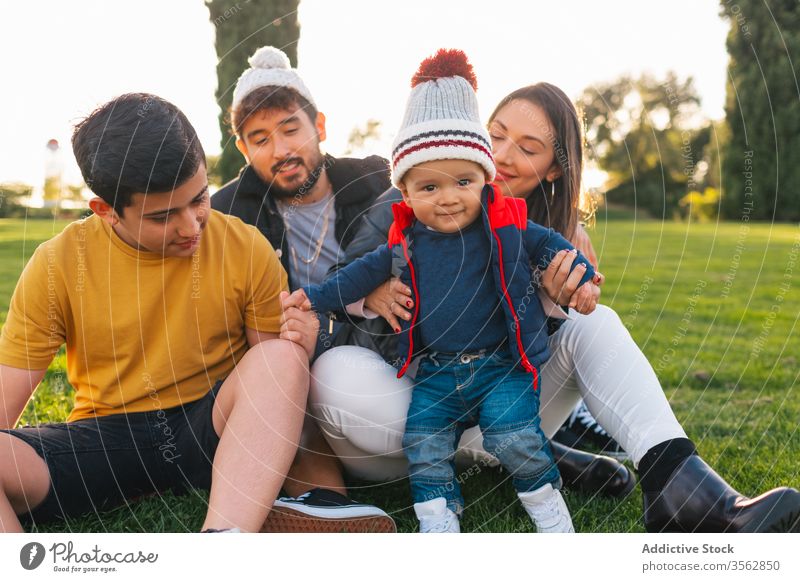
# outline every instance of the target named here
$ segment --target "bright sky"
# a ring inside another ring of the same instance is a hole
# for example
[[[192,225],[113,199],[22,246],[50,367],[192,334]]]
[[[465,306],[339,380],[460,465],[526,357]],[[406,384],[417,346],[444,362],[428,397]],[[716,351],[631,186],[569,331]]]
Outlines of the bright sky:
[[[422,59],[441,47],[463,48],[476,69],[482,113],[484,119],[503,95],[518,87],[543,80],[557,84],[574,98],[590,84],[610,80],[624,73],[652,72],[660,77],[671,68],[682,77],[693,76],[708,117],[723,117],[727,56],[724,45],[728,27],[720,18],[717,0],[671,0],[598,2],[573,0],[407,1],[301,0],[299,11],[301,26],[299,68],[328,122],[327,152],[341,154],[353,127],[373,118],[384,121],[382,140],[389,142],[402,116],[411,76]],[[43,180],[47,141],[53,137],[61,143],[67,182],[78,183],[81,178],[68,147],[72,124],[108,99],[129,91],[154,92],[181,107],[195,126],[208,153],[218,153],[220,138],[217,120],[214,30],[202,0],[138,0],[132,1],[50,0],[39,2],[3,2],[0,26],[0,113],[0,182],[18,180],[39,185]],[[246,0],[242,0],[240,10],[230,18],[258,18]]]

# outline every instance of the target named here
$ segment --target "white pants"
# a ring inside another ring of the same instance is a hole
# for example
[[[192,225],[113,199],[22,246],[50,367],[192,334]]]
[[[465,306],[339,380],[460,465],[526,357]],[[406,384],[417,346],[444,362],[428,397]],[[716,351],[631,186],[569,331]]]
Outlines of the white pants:
[[[540,369],[541,405],[541,428],[550,438],[566,419],[581,396],[595,418],[630,455],[636,466],[649,449],[665,440],[687,437],[671,409],[654,371],[615,312],[608,307],[599,304],[591,316],[576,314],[549,338],[551,357]],[[365,348],[344,346],[326,352],[315,362],[311,372],[310,409],[333,450],[351,475],[371,481],[386,481],[407,475],[407,466],[402,447],[402,439],[413,382],[408,376],[397,380],[397,370],[384,362],[379,355]],[[475,427],[464,432],[459,451],[478,459],[484,455],[480,430]]]

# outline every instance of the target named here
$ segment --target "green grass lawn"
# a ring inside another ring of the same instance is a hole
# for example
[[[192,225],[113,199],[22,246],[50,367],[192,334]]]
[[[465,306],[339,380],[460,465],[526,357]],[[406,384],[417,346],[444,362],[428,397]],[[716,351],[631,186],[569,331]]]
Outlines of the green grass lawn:
[[[677,415],[705,459],[742,492],[753,493],[783,484],[800,485],[800,454],[798,381],[800,292],[800,229],[797,225],[685,224],[623,219],[618,211],[611,217],[601,213],[591,234],[607,279],[602,301],[616,310],[657,371]],[[155,497],[109,512],[47,527],[45,531],[197,531],[205,513],[206,495]],[[463,483],[468,506],[462,524],[462,531],[529,531],[533,530],[517,501],[506,474],[486,468]],[[62,229],[65,222],[0,220],[0,316],[3,322],[16,279],[37,244]],[[567,499],[578,532],[642,532],[639,489],[625,500],[609,500],[568,492]],[[63,353],[56,359],[22,419],[31,423],[64,419],[70,407],[72,390],[65,378]],[[406,481],[385,485],[353,483],[353,496],[390,510],[402,532],[416,529]]]

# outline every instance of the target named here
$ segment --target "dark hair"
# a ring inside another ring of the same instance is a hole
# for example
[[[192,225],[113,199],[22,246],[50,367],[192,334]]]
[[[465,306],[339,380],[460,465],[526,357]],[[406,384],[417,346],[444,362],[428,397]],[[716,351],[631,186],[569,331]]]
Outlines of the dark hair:
[[[517,101],[526,101],[540,107],[547,116],[553,128],[555,135],[549,136],[555,152],[555,160],[561,167],[562,175],[553,182],[543,180],[526,198],[529,218],[537,223],[551,227],[570,240],[574,234],[578,221],[581,186],[581,175],[583,159],[583,142],[581,122],[574,105],[562,90],[551,84],[543,82],[518,89],[501,100],[490,117],[490,123],[500,110],[506,106]]]
[[[76,125],[72,137],[73,150],[85,182],[92,191],[110,205],[121,216],[135,194],[160,193],[172,191],[190,179],[205,162],[205,154],[195,130],[186,117],[176,106],[157,96],[144,93],[133,93],[123,95],[104,104]]]
[[[289,110],[293,105],[303,110],[310,119],[312,124],[316,123],[318,112],[315,106],[293,88],[282,86],[265,86],[255,89],[244,97],[236,108],[231,108],[229,113],[231,129],[234,134],[240,136],[244,125],[251,116],[260,111],[269,110]]]

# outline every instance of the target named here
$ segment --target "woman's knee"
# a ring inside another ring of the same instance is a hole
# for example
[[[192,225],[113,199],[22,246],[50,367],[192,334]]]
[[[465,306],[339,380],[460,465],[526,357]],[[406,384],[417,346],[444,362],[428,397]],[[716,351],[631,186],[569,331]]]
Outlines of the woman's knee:
[[[562,328],[559,338],[559,343],[569,346],[577,352],[583,353],[587,350],[595,351],[608,349],[612,346],[628,340],[630,336],[621,319],[613,308],[603,305],[597,305],[595,311],[588,315],[578,315]]]
[[[412,384],[409,380],[396,378],[397,370],[388,364],[377,354],[365,348],[350,346],[342,346],[326,352],[316,361],[311,370],[309,401],[312,405],[318,407],[334,407],[348,411],[352,415],[362,417],[380,423],[396,420],[398,413],[404,417],[410,400]]]
[[[317,360],[312,369],[309,403],[309,411],[314,417],[333,448],[335,441],[346,441],[373,455],[395,454],[400,448],[411,392],[411,381],[397,379],[396,370],[387,364],[376,354],[364,348],[345,346],[327,352]]]
[[[603,328],[610,327],[623,326],[622,322],[616,311],[612,308],[606,305],[598,304],[595,310],[590,314],[582,317],[589,324],[594,327]]]

